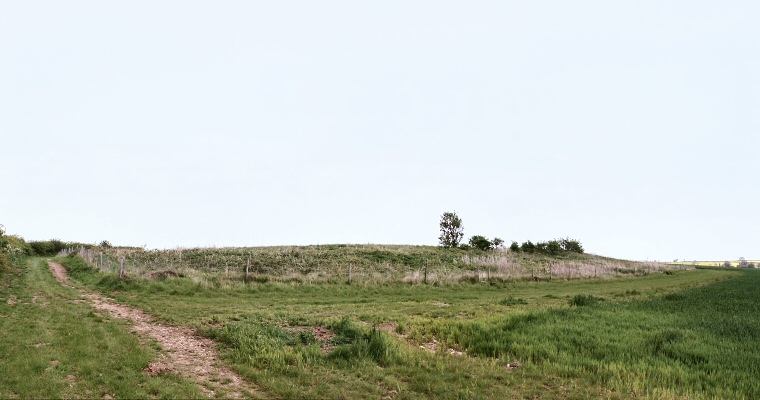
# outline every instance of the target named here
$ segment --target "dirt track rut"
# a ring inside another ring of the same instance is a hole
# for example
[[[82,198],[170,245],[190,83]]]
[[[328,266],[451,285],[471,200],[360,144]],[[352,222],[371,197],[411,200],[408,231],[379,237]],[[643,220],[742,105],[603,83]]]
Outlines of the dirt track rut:
[[[155,339],[167,353],[161,355],[144,370],[149,374],[174,373],[198,382],[204,393],[211,397],[241,398],[260,397],[258,389],[252,384],[244,380],[234,372],[220,365],[217,350],[212,340],[198,336],[192,329],[157,323],[153,317],[137,309],[120,304],[114,300],[99,294],[78,289],[83,299],[95,308],[106,311],[114,318],[128,319],[134,324],[132,330],[142,338]],[[62,265],[49,261],[50,270],[56,279],[63,285],[70,288],[67,272]]]

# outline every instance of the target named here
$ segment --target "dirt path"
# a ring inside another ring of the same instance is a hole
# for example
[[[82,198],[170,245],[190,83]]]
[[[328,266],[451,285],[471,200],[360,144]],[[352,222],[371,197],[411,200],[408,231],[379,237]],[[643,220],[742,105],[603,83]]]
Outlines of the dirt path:
[[[120,304],[114,300],[97,294],[80,290],[82,297],[95,308],[109,312],[112,317],[126,319],[134,323],[132,331],[138,333],[143,338],[155,339],[168,354],[159,356],[159,360],[150,363],[144,372],[151,374],[175,373],[199,383],[202,390],[211,397],[221,396],[228,398],[261,397],[257,388],[232,371],[219,365],[218,353],[212,340],[197,336],[192,329],[156,323],[151,316],[137,309]],[[69,287],[67,272],[62,265],[49,261],[50,270],[56,279],[63,285]]]

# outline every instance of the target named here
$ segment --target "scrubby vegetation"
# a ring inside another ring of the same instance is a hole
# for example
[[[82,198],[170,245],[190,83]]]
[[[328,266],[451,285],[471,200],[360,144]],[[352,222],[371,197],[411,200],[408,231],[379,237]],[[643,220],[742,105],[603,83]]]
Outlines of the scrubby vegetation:
[[[11,266],[10,258],[9,253],[9,244],[4,235],[4,229],[2,225],[0,225],[0,274],[6,273],[10,270]]]
[[[625,274],[638,275],[669,269],[690,269],[690,266],[672,266],[656,263],[640,263],[566,251],[555,254],[535,252],[514,252],[503,249],[487,251],[425,246],[375,245],[318,245],[314,246],[293,246],[242,248],[205,248],[162,250],[145,250],[141,248],[101,247],[69,249],[77,252],[91,265],[101,270],[134,277],[181,275],[191,277],[202,284],[218,287],[231,287],[239,283],[252,282],[348,283],[371,285],[403,282],[410,283],[448,284],[464,281],[507,281],[519,279],[571,279],[610,276]]]

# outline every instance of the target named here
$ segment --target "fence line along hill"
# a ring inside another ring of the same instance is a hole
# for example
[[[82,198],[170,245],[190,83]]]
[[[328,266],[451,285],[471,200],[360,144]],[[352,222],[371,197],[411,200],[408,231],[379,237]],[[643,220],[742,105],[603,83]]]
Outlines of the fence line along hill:
[[[468,280],[564,279],[646,274],[671,269],[691,269],[689,265],[670,265],[662,263],[619,260],[595,255],[564,252],[554,255],[511,251],[505,248],[487,251],[452,249],[430,246],[391,245],[336,245],[222,248],[181,248],[166,250],[146,250],[141,248],[85,246],[64,250],[64,254],[78,253],[91,265],[102,271],[115,273],[127,277],[162,278],[185,276],[206,284],[211,277],[215,283],[241,280],[295,282],[343,282],[372,283],[405,282],[449,283]]]

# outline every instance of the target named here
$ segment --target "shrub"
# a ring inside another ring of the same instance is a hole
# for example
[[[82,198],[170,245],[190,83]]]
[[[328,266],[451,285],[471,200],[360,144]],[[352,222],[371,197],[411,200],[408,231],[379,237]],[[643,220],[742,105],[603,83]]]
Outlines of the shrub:
[[[479,235],[474,235],[469,240],[469,245],[474,248],[484,251],[491,249],[493,245],[493,243],[483,236]]]
[[[0,273],[3,273],[9,271],[11,266],[10,264],[10,260],[8,252],[8,243],[4,235],[4,230],[2,225],[0,225]]]
[[[534,244],[529,240],[521,244],[521,251],[528,253],[533,253],[536,249],[536,245]]]
[[[34,241],[28,242],[34,252],[35,255],[42,256],[54,256],[67,247],[65,243],[58,239],[53,239],[45,241]]]
[[[516,252],[520,251],[520,247],[518,243],[519,242],[513,241],[512,242],[510,246],[510,250]]]
[[[556,240],[552,240],[547,243],[546,248],[547,252],[553,255],[555,255],[559,254],[562,250],[560,243]]]
[[[559,239],[559,243],[562,249],[562,250],[581,254],[585,253],[580,241],[568,238]]]

